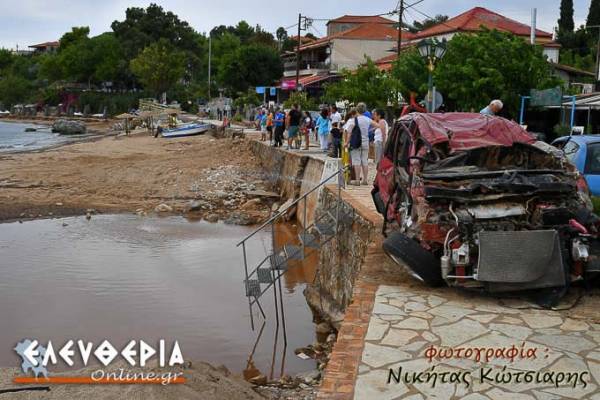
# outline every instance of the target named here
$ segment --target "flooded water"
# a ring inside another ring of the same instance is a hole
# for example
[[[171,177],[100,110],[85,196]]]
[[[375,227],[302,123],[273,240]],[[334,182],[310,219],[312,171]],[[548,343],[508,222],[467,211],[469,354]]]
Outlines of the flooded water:
[[[4,153],[33,150],[41,149],[71,142],[78,139],[76,137],[61,135],[57,133],[52,133],[50,127],[48,126],[25,123],[4,122],[0,121],[0,153]],[[37,130],[34,132],[24,132],[29,127]]]
[[[252,228],[202,222],[191,223],[180,217],[144,218],[128,215],[100,215],[89,220],[80,217],[0,224],[0,366],[18,366],[21,362],[12,349],[22,338],[35,338],[44,343],[50,340],[61,345],[69,339],[86,339],[98,344],[106,338],[119,347],[134,339],[155,343],[160,338],[179,341],[184,358],[225,365],[233,371],[242,372],[260,327],[260,317],[255,333],[250,330],[248,305],[243,290],[243,262],[241,250],[235,246]],[[316,253],[284,277],[284,301],[288,339],[285,368],[287,374],[313,369],[315,362],[300,359],[293,354],[293,349],[312,343],[315,337],[311,314],[302,293],[305,282],[312,281],[316,264]],[[254,362],[261,371],[268,371],[272,362],[275,326],[272,305],[274,296],[270,292],[264,299],[263,306],[269,318],[254,356]],[[250,261],[262,258],[271,245],[271,232],[261,232],[247,249]],[[276,242],[282,243],[294,235],[293,227],[281,224],[275,233]],[[283,352],[278,348],[276,358],[280,360]]]

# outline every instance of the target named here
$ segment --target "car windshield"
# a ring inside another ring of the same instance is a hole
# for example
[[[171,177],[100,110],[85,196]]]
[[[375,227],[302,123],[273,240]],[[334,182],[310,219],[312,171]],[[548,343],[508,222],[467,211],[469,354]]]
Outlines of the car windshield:
[[[587,147],[587,153],[585,169],[585,173],[588,174],[600,175],[600,143],[596,143],[594,144],[589,144]]]

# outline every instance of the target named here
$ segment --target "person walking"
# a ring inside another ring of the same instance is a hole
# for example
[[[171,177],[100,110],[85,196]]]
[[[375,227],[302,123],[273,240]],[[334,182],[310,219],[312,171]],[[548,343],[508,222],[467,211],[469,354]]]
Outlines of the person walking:
[[[324,108],[316,122],[316,126],[319,138],[320,144],[320,148],[323,152],[327,152],[329,147],[328,137],[330,132],[330,127],[329,110],[326,108]]]
[[[283,143],[283,136],[285,129],[285,114],[281,110],[277,110],[274,121],[275,130],[274,137],[275,135],[274,143],[274,147],[281,147]]]
[[[341,123],[337,122],[332,123],[331,136],[332,140],[330,157],[335,158],[341,158],[343,136],[342,132],[340,128],[340,124]]]
[[[299,134],[299,130],[302,117],[302,115],[299,109],[299,105],[295,103],[292,105],[292,109],[289,111],[287,120],[288,130],[288,149],[295,148],[299,149],[300,145],[297,142]],[[293,143],[296,142],[296,145]]]
[[[266,139],[267,119],[267,117],[266,110],[262,110],[260,116],[260,125],[261,137],[261,141],[265,141]]]
[[[356,179],[353,184],[358,185],[362,184],[367,186],[368,182],[368,164],[369,142],[369,127],[375,128],[379,127],[378,123],[364,115],[367,110],[365,103],[361,102],[356,106],[357,114],[354,118],[350,118],[346,125],[346,135],[345,142],[350,151],[350,156]],[[359,141],[360,145],[354,144]]]
[[[269,109],[267,112],[267,117],[266,128],[269,136],[269,140],[271,146],[273,142],[273,115],[272,110]]]
[[[384,147],[387,139],[388,128],[388,124],[385,118],[385,112],[381,109],[376,109],[373,114],[374,116],[374,120],[378,125],[374,132],[375,163],[377,167],[383,156]]]
[[[314,128],[314,125],[312,117],[309,111],[305,111],[304,116],[304,118],[302,126],[303,132],[305,139],[305,143],[304,150],[309,150],[309,145],[310,135],[311,135]]]

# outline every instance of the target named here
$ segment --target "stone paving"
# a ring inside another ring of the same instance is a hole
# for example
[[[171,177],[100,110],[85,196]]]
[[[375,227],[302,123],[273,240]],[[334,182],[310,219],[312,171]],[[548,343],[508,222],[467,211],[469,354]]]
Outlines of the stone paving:
[[[560,312],[550,310],[518,309],[499,305],[497,300],[484,298],[474,302],[454,299],[425,290],[408,290],[400,286],[380,285],[376,293],[375,301],[366,337],[354,393],[354,399],[449,399],[453,398],[474,399],[524,399],[539,400],[563,398],[579,399],[583,398],[600,399],[600,324],[562,316]],[[556,386],[551,383],[525,383],[523,374],[517,382],[518,371],[540,371],[542,378],[556,382],[560,372],[578,373],[580,377],[574,388],[565,381]],[[413,373],[433,371],[437,372],[437,383],[433,386],[433,376],[422,377],[423,383],[413,383]],[[460,382],[442,383],[442,372],[448,372],[447,378],[461,376]],[[513,360],[507,359],[508,351],[513,345],[520,354]],[[499,355],[487,359],[483,352],[490,348]],[[443,357],[428,358],[434,355],[433,349],[438,352],[446,350]],[[480,361],[476,361],[477,351],[466,353],[470,349],[480,349]],[[396,379],[400,366],[403,372],[399,384]],[[465,371],[471,374],[464,379],[470,382],[468,386],[463,381]],[[447,349],[453,349],[453,357],[449,359]],[[535,358],[528,352],[537,348]],[[390,367],[394,372],[389,385]],[[499,349],[505,349],[504,354],[498,353]],[[496,377],[505,380],[496,383]],[[585,388],[581,380],[588,384]]]

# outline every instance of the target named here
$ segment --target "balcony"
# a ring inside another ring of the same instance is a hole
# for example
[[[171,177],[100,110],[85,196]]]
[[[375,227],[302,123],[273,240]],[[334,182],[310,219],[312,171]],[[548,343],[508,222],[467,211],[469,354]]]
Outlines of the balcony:
[[[319,62],[301,61],[300,66],[300,75],[316,74],[330,71],[330,63],[323,62]],[[291,77],[296,75],[296,67],[297,69],[296,61],[289,61],[284,63],[284,77]]]

